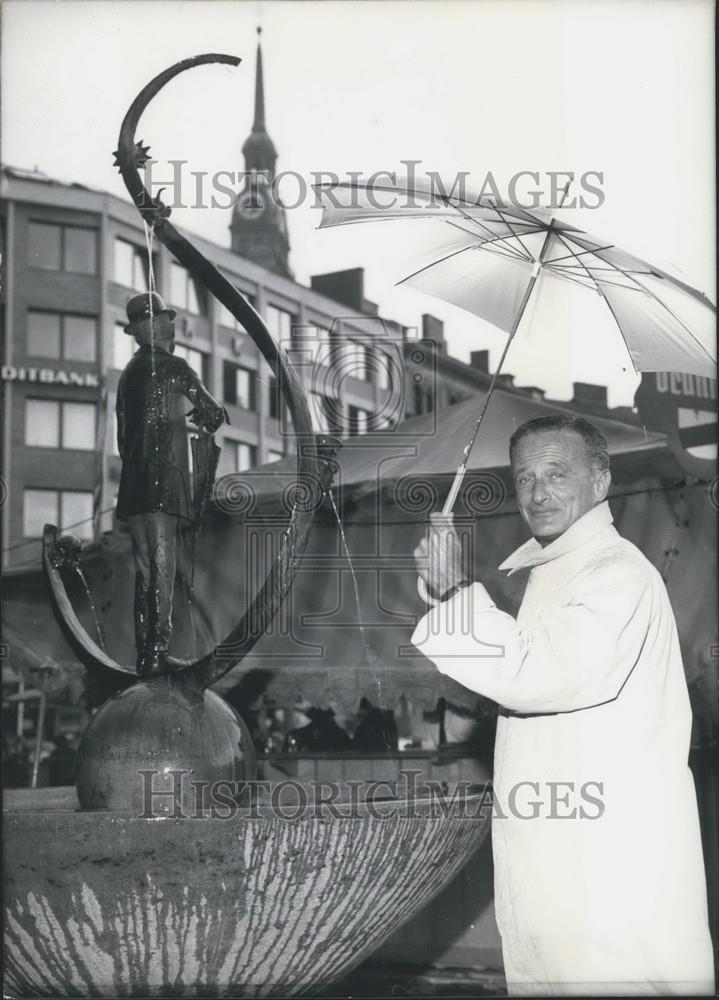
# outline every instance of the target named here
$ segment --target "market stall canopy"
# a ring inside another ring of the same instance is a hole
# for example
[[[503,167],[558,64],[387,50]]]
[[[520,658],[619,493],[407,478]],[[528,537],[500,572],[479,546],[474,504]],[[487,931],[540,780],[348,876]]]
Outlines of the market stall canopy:
[[[333,510],[326,498],[322,503],[291,599],[253,651],[221,684],[222,691],[233,687],[246,704],[264,693],[284,705],[299,699],[353,713],[362,698],[394,708],[402,694],[418,707],[432,708],[442,695],[452,704],[474,711],[478,697],[442,676],[407,644],[417,617],[424,609],[416,593],[413,550],[426,529],[428,514],[451,481],[462,427],[471,420],[474,400],[400,424],[396,431],[347,440],[339,457],[341,487],[337,494],[348,548],[355,568],[360,607],[358,614],[352,578]],[[620,422],[596,418],[609,443],[615,479],[610,501],[619,531],[635,543],[662,572],[675,607],[692,697],[702,719],[711,718],[717,661],[710,652],[715,642],[715,595],[711,585],[696,589],[696,579],[713,580],[716,511],[706,484],[687,485],[663,437]],[[176,587],[174,647],[178,656],[189,657],[215,644],[256,591],[287,525],[285,487],[295,476],[277,463],[241,475],[241,490],[225,490],[199,538],[197,566],[181,563]],[[485,581],[501,606],[515,612],[525,583],[524,573],[507,578],[495,569],[527,536],[517,512],[507,468],[507,442],[516,425],[557,408],[504,390],[497,394],[490,409],[493,432],[484,434],[471,463],[480,486],[467,479],[467,494],[475,499],[457,515],[468,515],[475,531],[472,572]],[[82,563],[95,603],[106,647],[119,661],[133,662],[132,614],[133,572],[129,536],[121,527],[85,549]],[[41,659],[74,661],[54,621],[39,566],[39,550],[35,565],[6,574],[3,616],[14,629],[8,638],[11,657],[28,655],[12,641],[15,634]],[[69,593],[91,636],[94,622],[81,587],[68,580]],[[418,477],[428,489],[411,488]],[[366,644],[357,625],[365,624]],[[256,495],[248,498],[247,483]]]
[[[406,420],[393,429],[345,439],[336,461],[335,489],[345,503],[380,493],[390,485],[416,476],[436,477],[439,484],[446,477],[453,477],[475,423],[477,410],[487,393],[482,390],[469,399],[441,410]],[[468,471],[507,470],[509,461],[508,444],[513,431],[529,420],[552,414],[580,415],[575,411],[508,390],[496,390],[479,436],[468,461]],[[605,437],[613,460],[630,454],[635,478],[637,462],[644,456],[655,461],[665,442],[665,436],[639,426],[604,417],[590,417]],[[294,459],[290,457],[276,463],[227,477],[218,483],[217,493],[221,500],[229,494],[228,510],[232,506],[231,495],[240,493],[240,484],[247,484],[249,494],[255,495],[258,500],[284,497],[293,480]],[[642,463],[648,468],[652,461]]]

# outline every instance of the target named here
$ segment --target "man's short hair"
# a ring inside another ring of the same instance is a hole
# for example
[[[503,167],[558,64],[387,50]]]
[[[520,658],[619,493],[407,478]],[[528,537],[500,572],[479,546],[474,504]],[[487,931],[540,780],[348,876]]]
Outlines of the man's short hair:
[[[600,472],[610,468],[610,459],[606,439],[596,426],[582,417],[574,417],[562,414],[538,417],[523,424],[511,435],[509,446],[510,461],[513,460],[514,453],[520,441],[533,434],[544,432],[565,431],[571,431],[579,435],[584,441],[591,464]]]

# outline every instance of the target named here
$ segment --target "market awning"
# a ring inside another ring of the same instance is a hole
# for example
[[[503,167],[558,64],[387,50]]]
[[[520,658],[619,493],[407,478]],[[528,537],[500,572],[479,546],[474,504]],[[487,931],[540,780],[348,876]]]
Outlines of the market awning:
[[[351,575],[332,508],[325,499],[289,601],[251,654],[220,683],[223,690],[242,682],[248,697],[266,692],[286,704],[297,698],[354,712],[361,697],[393,707],[402,693],[419,706],[433,707],[440,696],[459,706],[475,707],[477,697],[439,674],[428,661],[414,653],[408,642],[417,616],[425,610],[416,592],[416,576],[412,552],[426,528],[427,515],[449,483],[476,406],[471,401],[401,424],[398,432],[348,440],[340,455],[340,505],[347,544],[355,567],[361,609],[358,614]],[[675,607],[690,685],[700,715],[709,716],[717,662],[709,653],[715,642],[713,588],[696,588],[696,579],[713,579],[715,512],[705,485],[687,486],[662,437],[612,420],[595,420],[608,439],[616,481],[611,501],[619,531],[638,545],[664,575]],[[199,538],[194,576],[188,562],[181,562],[175,596],[174,652],[183,658],[198,655],[218,642],[245,609],[265,571],[288,520],[283,488],[293,477],[277,463],[242,476],[256,491],[253,505],[241,504],[238,511],[215,509]],[[500,391],[494,402],[493,416],[470,464],[479,477],[492,468],[506,488],[482,508],[482,491],[472,513],[478,534],[474,572],[487,583],[502,607],[516,611],[525,582],[521,574],[507,580],[495,567],[527,537],[508,482],[506,445],[513,428],[529,418],[555,409],[537,401]],[[91,589],[108,651],[121,662],[134,662],[132,607],[134,574],[128,535],[121,527],[86,549],[81,563]],[[17,636],[41,658],[48,656],[60,662],[73,659],[52,616],[38,561],[37,566],[6,575],[4,616]],[[91,635],[95,627],[80,584],[67,583],[71,598]],[[396,485],[415,478],[429,487],[427,495],[403,495]],[[371,655],[362,641],[358,621],[363,621]]]

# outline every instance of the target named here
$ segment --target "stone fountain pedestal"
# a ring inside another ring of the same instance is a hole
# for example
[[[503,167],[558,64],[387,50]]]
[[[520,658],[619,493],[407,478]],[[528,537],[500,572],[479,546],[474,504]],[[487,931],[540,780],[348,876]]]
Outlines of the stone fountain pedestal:
[[[488,796],[478,795],[441,803],[422,798],[314,807],[308,790],[308,805],[295,819],[285,818],[268,802],[240,809],[229,818],[144,818],[132,813],[75,810],[74,790],[47,789],[6,799],[4,822],[5,981],[8,994],[17,997],[284,997],[310,992],[337,980],[362,961],[404,922],[416,914],[477,851],[489,827]],[[298,802],[295,788],[285,802]],[[301,811],[288,805],[290,816]]]

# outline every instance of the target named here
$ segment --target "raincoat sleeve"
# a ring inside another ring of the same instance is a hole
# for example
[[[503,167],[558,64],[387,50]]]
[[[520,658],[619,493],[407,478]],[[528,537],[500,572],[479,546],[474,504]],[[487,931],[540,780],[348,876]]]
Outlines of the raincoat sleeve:
[[[564,604],[547,606],[545,611],[521,625],[510,615],[498,609],[483,586],[478,583],[463,589],[448,601],[434,607],[420,620],[412,637],[412,643],[444,673],[471,690],[488,697],[511,711],[530,714],[567,712],[594,706],[615,699],[632,671],[647,640],[652,613],[651,584],[645,571],[637,565],[609,563],[592,567]]]
[[[199,417],[200,421],[208,431],[213,432],[222,424],[225,417],[225,410],[214,398],[204,386],[197,375],[184,360],[177,358],[176,362],[182,362],[177,367],[177,382],[180,389],[191,402]]]

